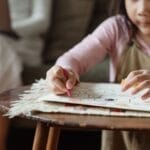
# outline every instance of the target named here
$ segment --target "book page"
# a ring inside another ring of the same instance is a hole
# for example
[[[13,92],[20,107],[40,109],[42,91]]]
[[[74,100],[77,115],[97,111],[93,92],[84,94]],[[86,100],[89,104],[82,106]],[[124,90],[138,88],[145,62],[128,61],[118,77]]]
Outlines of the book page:
[[[30,115],[35,112],[58,113],[81,114],[95,115],[114,116],[119,116],[150,117],[150,101],[143,101],[140,97],[142,93],[132,96],[129,91],[127,92],[121,92],[121,87],[119,84],[101,83],[86,83],[82,82],[75,87],[72,92],[72,98],[65,95],[58,96],[51,92],[47,85],[46,81],[43,79],[41,79],[35,83],[33,83],[30,89],[23,92],[23,94],[19,95],[19,99],[15,101],[11,104],[11,107],[6,115],[11,118],[17,116],[21,114]]]
[[[63,95],[59,96],[49,91],[42,96],[37,99],[41,101],[41,100],[49,102],[55,102],[64,103],[77,104],[91,106],[96,106],[110,108],[117,108],[131,110],[142,111],[146,111],[150,112],[150,102],[149,100],[145,101],[140,98],[143,92],[143,91],[135,95],[130,95],[131,91],[130,90],[126,92],[123,92],[122,93],[120,84],[102,83],[92,83],[82,82],[76,86],[72,91],[72,96],[70,97],[66,96],[68,95]]]

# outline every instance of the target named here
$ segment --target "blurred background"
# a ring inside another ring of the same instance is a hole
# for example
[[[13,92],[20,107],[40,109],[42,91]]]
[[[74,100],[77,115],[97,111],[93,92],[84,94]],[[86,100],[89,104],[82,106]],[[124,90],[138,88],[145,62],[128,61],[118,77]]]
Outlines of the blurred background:
[[[86,35],[90,33],[105,19],[111,15],[114,14],[115,10],[113,6],[116,2],[116,0],[49,0],[8,0],[9,9],[8,18],[5,17],[4,21],[8,20],[11,29],[19,38],[18,43],[19,47],[17,51],[22,63],[23,69],[22,67],[21,78],[24,85],[29,85],[33,83],[36,79],[45,78],[45,74],[48,69],[54,64],[57,58],[72,47],[77,43],[83,39]],[[91,150],[96,150],[100,149],[100,131],[92,131],[70,130],[62,130],[59,142],[58,150],[78,150],[82,149]],[[34,134],[36,121],[35,123],[26,120],[20,119],[13,119],[11,125],[10,132],[8,138],[8,150],[28,150],[32,149],[32,145]],[[82,81],[103,82],[108,82],[108,58],[101,64],[96,66],[81,78]],[[104,73],[100,77],[100,72]]]

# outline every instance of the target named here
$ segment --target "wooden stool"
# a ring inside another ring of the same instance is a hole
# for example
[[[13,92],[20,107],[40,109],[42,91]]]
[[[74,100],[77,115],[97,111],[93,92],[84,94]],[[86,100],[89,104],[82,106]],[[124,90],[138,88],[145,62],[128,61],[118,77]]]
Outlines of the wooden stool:
[[[112,117],[107,116],[107,117],[103,116],[85,115],[64,114],[60,114],[44,113],[37,113],[30,116],[24,115],[17,116],[20,118],[25,118],[30,120],[37,121],[36,131],[35,133],[33,145],[32,149],[35,150],[57,150],[57,149],[59,138],[61,128],[81,129],[92,130],[100,130],[104,129],[113,130],[150,130],[150,118],[129,117]],[[23,87],[16,89],[7,91],[1,94],[0,95],[0,112],[4,114],[9,110],[11,102],[18,99],[18,95],[19,95],[29,88],[30,87]]]
[[[44,124],[43,125],[40,121],[37,125],[34,139],[33,148],[31,149],[36,150],[57,150],[58,143],[59,139],[60,132],[60,128],[54,127],[48,127],[48,126]]]

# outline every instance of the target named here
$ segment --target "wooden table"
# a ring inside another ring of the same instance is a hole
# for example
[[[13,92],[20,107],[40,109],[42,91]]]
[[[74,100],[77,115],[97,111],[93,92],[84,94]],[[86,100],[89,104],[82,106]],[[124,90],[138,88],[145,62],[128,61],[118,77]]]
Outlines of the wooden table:
[[[23,115],[17,117],[19,117],[29,119],[37,122],[36,130],[33,145],[33,150],[55,150],[57,149],[57,145],[61,128],[66,128],[83,129],[100,130],[104,129],[113,130],[150,130],[150,118],[129,117],[107,117],[103,116],[85,115],[62,114],[60,114],[36,113],[31,116],[27,116]],[[9,110],[11,102],[17,99],[19,94],[24,93],[22,92],[30,87],[20,87],[20,88],[7,91],[1,94],[0,95],[0,111],[1,113],[5,113]]]

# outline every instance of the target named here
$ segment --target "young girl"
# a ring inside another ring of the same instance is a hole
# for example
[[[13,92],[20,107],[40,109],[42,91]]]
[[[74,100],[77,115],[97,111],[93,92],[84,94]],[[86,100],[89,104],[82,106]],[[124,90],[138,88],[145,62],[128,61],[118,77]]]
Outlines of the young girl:
[[[46,79],[49,86],[56,94],[63,94],[74,87],[79,80],[79,76],[87,71],[91,67],[100,61],[104,59],[107,54],[110,56],[110,82],[116,82],[120,83],[123,78],[125,78],[125,83],[122,87],[123,91],[129,90],[134,84],[138,85],[133,89],[131,90],[133,95],[144,89],[147,91],[140,97],[144,100],[150,100],[150,0],[119,0],[119,14],[104,21],[93,33],[89,35],[83,40],[68,52],[67,52],[56,61],[56,63],[47,73]],[[125,150],[123,149],[132,150],[144,150],[149,149],[150,145],[150,132],[134,131],[130,132],[124,131],[103,131],[102,138],[102,150]],[[63,72],[64,69],[67,71],[68,76],[67,80]]]

